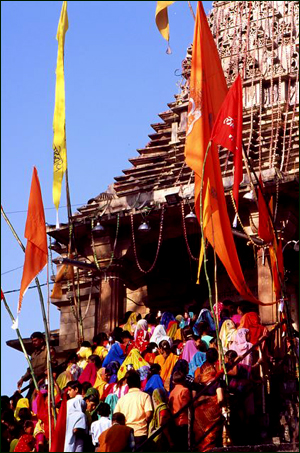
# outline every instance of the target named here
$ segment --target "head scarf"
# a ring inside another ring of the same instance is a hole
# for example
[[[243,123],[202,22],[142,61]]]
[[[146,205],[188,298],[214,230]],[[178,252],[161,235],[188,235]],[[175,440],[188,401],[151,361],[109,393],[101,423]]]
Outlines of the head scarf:
[[[228,319],[223,322],[219,335],[220,339],[222,343],[223,349],[226,352],[229,348],[230,350],[230,344],[233,340],[236,332],[236,328],[234,322],[230,319]]]
[[[187,341],[183,349],[182,355],[182,359],[187,360],[185,361],[190,362],[193,357],[198,351],[196,344],[196,342],[192,339]]]
[[[187,375],[189,369],[188,362],[184,359],[178,359],[173,368],[172,371],[170,379],[170,391],[172,391],[175,386],[173,382],[173,375],[175,371],[180,371]]]
[[[99,397],[99,394],[97,389],[93,387],[90,387],[86,392],[85,396],[84,394],[84,399],[88,398],[89,396],[94,395]]]
[[[213,309],[214,312],[218,322],[220,321],[220,314],[224,307],[223,303],[222,302],[218,302],[218,313],[217,310],[217,303],[214,304]]]
[[[166,333],[165,329],[163,325],[157,325],[154,330],[153,334],[150,339],[150,342],[156,343],[156,344],[158,347],[161,340],[166,338]]]
[[[134,340],[136,340],[138,332],[141,331],[144,335],[145,338],[148,328],[148,323],[146,319],[140,319],[137,323],[134,334]]]
[[[178,324],[177,321],[170,321],[168,325],[167,331],[167,335],[173,340],[174,339],[178,328]]]
[[[127,371],[127,366],[128,364],[132,364],[134,369],[137,371],[142,367],[146,366],[149,367],[149,365],[143,358],[138,350],[138,349],[135,348],[131,350],[129,354],[126,358],[118,371],[117,378],[118,376],[118,380],[122,379],[125,375]]]
[[[264,333],[265,329],[265,327],[260,324],[260,319],[257,313],[255,312],[250,312],[243,315],[240,322],[239,329],[244,328],[245,328],[249,329],[249,336],[250,334],[249,342],[253,344],[255,344],[258,340]]]
[[[160,388],[164,388],[164,386],[163,382],[161,378],[158,374],[154,374],[147,382],[144,391],[150,395],[152,395],[153,391],[156,389]]]
[[[201,351],[198,351],[193,357],[189,364],[189,372],[188,374],[194,377],[195,372],[197,368],[201,367],[202,365],[206,360],[206,353]]]
[[[185,322],[184,317],[180,314],[176,316],[175,319],[177,322],[178,320],[179,326],[180,329],[185,327]]]
[[[20,398],[17,403],[16,408],[14,412],[14,416],[17,421],[20,421],[19,414],[20,409],[25,408],[30,409],[29,400],[26,398]]]
[[[136,312],[133,312],[129,317],[126,323],[127,324],[124,324],[123,329],[125,332],[125,330],[133,334],[137,323],[137,316]]]
[[[78,366],[80,366],[83,370],[87,365],[89,356],[92,355],[92,349],[89,347],[82,346],[77,353],[78,356],[80,360],[78,362]]]
[[[168,312],[164,312],[161,318],[160,323],[160,324],[164,326],[165,330],[166,331],[167,331],[168,325],[170,321],[174,321],[175,319],[174,315],[172,313]]]
[[[108,383],[103,378],[104,374],[106,370],[104,366],[97,371],[97,378],[93,387],[98,390],[100,399],[102,398],[105,387]]]
[[[89,362],[79,377],[78,381],[81,383],[86,382],[91,382],[89,383],[93,386],[96,380],[97,374],[97,369],[94,363],[93,362]]]
[[[199,335],[199,332],[197,326],[198,326],[200,322],[206,322],[208,325],[208,329],[213,332],[217,329],[215,329],[215,325],[211,312],[207,309],[205,308],[200,311],[200,312],[197,320],[193,327],[193,330],[196,335]]]
[[[105,368],[110,362],[114,361],[117,361],[120,365],[122,364],[125,358],[125,356],[121,348],[119,343],[114,343],[109,351],[108,355],[105,358],[102,364]]]
[[[14,451],[17,452],[31,452],[34,445],[33,446],[33,442],[35,442],[35,440],[33,436],[29,434],[25,434],[21,436],[16,446]]]
[[[230,347],[230,349],[236,351],[239,357],[240,356],[241,356],[246,352],[252,347],[252,343],[248,342],[246,338],[246,336],[249,331],[249,330],[245,328],[241,328],[236,331],[236,336],[235,334],[234,340]],[[242,364],[247,365],[251,365],[251,354],[249,354],[239,363]]]
[[[167,403],[166,405],[167,398],[167,394],[166,390],[162,387],[162,388],[155,388],[152,394],[152,398],[153,406],[154,410],[159,406],[163,404],[167,409]]]
[[[120,367],[120,363],[116,361],[111,361],[106,367],[107,372],[111,374],[111,376],[109,382],[109,383],[113,383],[117,382],[117,373]]]

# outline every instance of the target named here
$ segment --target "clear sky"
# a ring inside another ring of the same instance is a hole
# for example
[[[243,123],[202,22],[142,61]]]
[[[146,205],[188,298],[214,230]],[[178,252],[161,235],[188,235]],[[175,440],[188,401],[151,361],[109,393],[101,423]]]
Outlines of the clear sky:
[[[181,63],[193,38],[194,23],[187,1],[177,1],[169,9],[171,55],[166,54],[167,43],[158,32],[155,22],[156,1],[68,1],[69,30],[66,35],[65,54],[66,118],[69,183],[73,210],[105,190],[123,170],[131,166],[128,159],[137,155],[136,149],[144,147],[149,141],[148,134],[154,133],[149,124],[161,121],[157,114],[168,109],[167,103],[172,102],[179,89]],[[52,144],[53,136],[52,126],[55,94],[55,73],[57,53],[56,31],[62,5],[62,1],[1,1],[1,204],[25,246],[24,231],[33,166],[37,167],[44,202],[46,222],[54,225],[56,216],[52,200],[53,162]],[[22,354],[8,347],[6,341],[17,337],[11,326],[11,320],[2,304],[1,317],[1,394],[11,395],[16,389],[16,384],[28,365]],[[24,254],[1,216],[1,287],[5,293],[20,288]],[[29,289],[24,297],[19,322],[20,334],[26,339],[33,331],[44,330],[37,289]],[[18,290],[6,294],[6,299],[15,316],[19,294]],[[50,329],[59,329],[59,310],[50,306]],[[61,223],[67,220],[65,191],[63,189],[59,216]],[[46,270],[39,275],[40,284],[46,283]],[[213,2],[204,1],[204,9],[209,12]],[[47,288],[43,287],[44,301],[47,306]],[[195,14],[197,2],[191,1]]]

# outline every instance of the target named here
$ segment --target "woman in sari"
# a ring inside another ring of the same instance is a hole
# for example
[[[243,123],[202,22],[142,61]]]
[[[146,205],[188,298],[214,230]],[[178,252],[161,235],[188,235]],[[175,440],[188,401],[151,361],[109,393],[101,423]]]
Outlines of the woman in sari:
[[[136,312],[132,312],[129,317],[126,323],[124,324],[123,328],[124,332],[125,330],[129,332],[132,336],[133,335],[137,324],[137,314]]]
[[[163,382],[160,376],[160,374],[161,368],[159,364],[152,364],[151,366],[150,364],[150,369],[148,374],[147,381],[144,391],[150,395],[151,396],[154,390],[158,388],[164,388]]]
[[[267,329],[262,325],[261,326],[259,315],[255,312],[248,312],[243,315],[240,322],[239,329],[244,328],[248,329],[249,331],[249,342],[253,344],[254,344],[258,341],[260,337],[267,333]]]
[[[110,363],[114,361],[116,361],[121,365],[123,362],[125,358],[124,352],[123,351],[119,343],[118,342],[113,344],[108,354],[105,358],[102,364],[103,367],[105,367]]]
[[[167,336],[166,331],[163,325],[157,325],[155,328],[153,333],[150,339],[150,343],[155,343],[158,347],[159,345],[159,344],[162,340],[166,340],[169,341],[171,347],[171,342],[170,337]]]
[[[134,334],[134,347],[138,349],[140,353],[144,352],[144,351],[149,343],[150,335],[149,337],[148,328],[148,323],[146,319],[142,319],[138,321]]]
[[[148,437],[154,432],[161,426],[169,420],[170,416],[170,411],[167,404],[167,396],[166,391],[162,388],[158,388],[153,391],[152,398],[152,402],[154,411],[152,419],[149,426]],[[155,451],[159,452],[168,451],[174,444],[170,435],[169,426],[167,426],[164,430],[155,437],[154,437],[152,446]]]
[[[164,383],[164,387],[168,392],[170,389],[170,379],[173,368],[179,357],[171,352],[171,348],[169,342],[166,340],[164,340],[159,343],[159,350],[160,354],[156,357],[154,363],[158,363],[161,367],[161,377]]]
[[[206,452],[217,446],[218,442],[221,437],[222,431],[222,417],[221,406],[223,403],[224,398],[222,386],[220,381],[216,381],[205,393],[201,395],[195,403],[195,413],[193,431],[194,431],[195,441],[197,451],[202,452]],[[218,353],[214,348],[210,348],[206,354],[206,362],[200,367],[200,371],[198,375],[195,379],[195,382],[203,385],[207,385],[217,377],[217,371],[215,364],[218,358]],[[207,430],[212,430],[203,439],[203,437]]]
[[[102,367],[97,372],[97,377],[93,387],[98,390],[99,394],[99,399],[101,400],[105,389],[108,384],[108,383],[110,376],[108,376],[106,372],[106,368]]]
[[[141,368],[145,366],[149,367],[149,365],[143,358],[138,350],[139,349],[133,348],[122,364],[117,374],[118,380],[122,379],[125,375],[127,371],[127,365],[132,365],[133,369],[137,371]]]
[[[161,318],[160,323],[160,324],[164,326],[165,331],[167,331],[170,321],[175,321],[175,318],[173,314],[169,312],[164,312]]]
[[[102,362],[108,353],[108,349],[106,347],[108,344],[108,338],[106,333],[102,332],[99,332],[93,339],[93,345],[92,349],[93,353],[99,356]]]
[[[189,363],[192,359],[194,355],[198,352],[198,349],[196,343],[194,339],[191,339],[187,341],[183,349],[182,355],[182,359],[186,360]]]
[[[238,329],[234,338],[234,340],[231,345],[230,349],[234,351],[239,355],[237,356],[241,356],[246,352],[252,347],[252,343],[248,342],[249,332],[249,330],[245,328],[241,328],[239,329]],[[247,366],[251,366],[252,362],[252,353],[250,353],[239,363]]]
[[[222,343],[223,351],[225,352],[230,349],[231,345],[234,340],[234,337],[237,331],[234,323],[231,319],[227,319],[223,322],[219,335],[220,339]]]

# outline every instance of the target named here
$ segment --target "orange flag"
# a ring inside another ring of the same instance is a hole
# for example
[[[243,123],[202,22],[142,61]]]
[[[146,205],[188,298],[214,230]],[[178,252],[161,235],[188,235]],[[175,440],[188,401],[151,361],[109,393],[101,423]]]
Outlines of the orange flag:
[[[31,282],[44,267],[47,263],[48,259],[48,252],[45,221],[44,210],[41,191],[36,168],[34,166],[27,215],[25,230],[25,238],[27,239],[27,243],[25,253],[25,258],[18,307],[18,314],[20,311],[23,297]]]
[[[195,203],[197,216],[200,220],[200,192],[204,159],[215,119],[224,100],[227,92],[227,87],[218,52],[207,21],[202,2],[198,2],[194,36],[190,84],[190,93],[185,151],[187,165],[195,171]],[[261,304],[252,294],[245,281],[238,257],[230,225],[222,180],[219,158],[216,146],[212,144],[206,161],[203,185],[203,219],[204,235],[215,249],[218,256],[222,262],[234,286],[244,299]]]

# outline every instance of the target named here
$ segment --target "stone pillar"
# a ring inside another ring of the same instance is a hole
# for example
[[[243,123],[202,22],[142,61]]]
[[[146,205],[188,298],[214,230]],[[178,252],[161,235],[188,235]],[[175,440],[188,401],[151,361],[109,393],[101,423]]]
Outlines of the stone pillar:
[[[269,252],[262,249],[259,249],[257,256],[258,283],[258,299],[263,302],[267,303],[275,301],[275,295],[273,289],[273,283],[271,269],[270,265]],[[262,324],[269,326],[273,325],[278,322],[278,314],[277,303],[272,305],[264,306],[259,305],[259,312]]]
[[[119,272],[111,272],[102,273],[100,281],[99,296],[96,308],[96,333],[103,332],[109,333],[119,324],[123,317],[125,304],[125,286],[123,282],[120,278]]]

